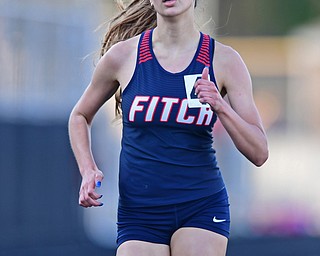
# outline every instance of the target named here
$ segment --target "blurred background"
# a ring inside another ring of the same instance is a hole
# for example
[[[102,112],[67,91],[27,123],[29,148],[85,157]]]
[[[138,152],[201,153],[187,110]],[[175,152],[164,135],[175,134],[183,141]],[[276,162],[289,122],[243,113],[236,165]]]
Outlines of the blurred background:
[[[93,128],[93,150],[100,169],[105,172],[105,179],[100,189],[104,196],[104,206],[98,209],[83,209],[78,206],[78,191],[81,179],[69,143],[67,129],[68,115],[90,81],[105,29],[104,23],[117,12],[113,0],[59,0],[51,1],[29,0],[0,0],[0,221],[0,256],[75,255],[115,255],[118,160],[120,147],[121,125],[113,123],[114,115],[114,100],[105,104],[96,117]],[[200,0],[196,12],[197,24],[201,30],[236,49],[244,59],[252,76],[254,96],[269,138],[270,158],[262,168],[255,167],[239,154],[219,123],[215,127],[215,145],[218,149],[218,159],[230,194],[232,221],[232,230],[227,256],[271,256],[320,256],[320,190],[319,186],[320,120],[320,104],[318,98],[320,94],[320,0]]]

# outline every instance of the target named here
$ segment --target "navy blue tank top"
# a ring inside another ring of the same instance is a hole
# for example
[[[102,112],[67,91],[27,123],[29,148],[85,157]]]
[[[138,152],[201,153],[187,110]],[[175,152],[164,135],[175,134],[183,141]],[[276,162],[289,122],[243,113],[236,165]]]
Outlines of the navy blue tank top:
[[[152,36],[153,30],[148,30],[141,35],[138,46],[137,62],[133,76],[122,95],[123,133],[120,158],[119,187],[120,198],[119,203],[128,207],[163,205],[184,202],[208,196],[217,192],[224,188],[224,183],[216,160],[215,151],[212,147],[212,129],[217,117],[208,106],[190,107],[188,98],[199,102],[193,92],[185,88],[187,78],[194,82],[200,77],[205,66],[209,67],[209,73],[211,81],[215,82],[214,72],[212,66],[214,51],[215,41],[207,35],[200,33],[200,39],[197,51],[192,61],[184,71],[177,73],[171,73],[165,70],[158,62],[152,48]]]

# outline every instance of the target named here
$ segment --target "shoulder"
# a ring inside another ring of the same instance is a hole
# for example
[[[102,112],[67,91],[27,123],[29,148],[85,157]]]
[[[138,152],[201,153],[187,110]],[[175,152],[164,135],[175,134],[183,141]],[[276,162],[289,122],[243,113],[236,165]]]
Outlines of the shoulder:
[[[124,41],[119,42],[115,44],[102,56],[97,65],[96,69],[101,70],[100,74],[104,74],[107,76],[112,76],[112,79],[119,81],[124,69],[128,68],[128,66],[133,66],[132,63],[135,63],[137,53],[137,49],[139,40],[139,35]]]
[[[247,67],[239,53],[234,49],[230,46],[224,44],[220,42],[216,41],[214,64],[215,72],[217,73],[217,77],[220,82],[220,87],[227,87],[233,85],[236,81],[240,81],[247,80],[250,84],[250,76]]]
[[[108,53],[118,57],[119,58],[124,58],[129,54],[134,53],[137,48],[140,35],[139,35],[132,38],[117,43],[111,47]]]
[[[243,65],[244,63],[241,56],[240,55],[237,51],[230,46],[224,44],[217,41],[216,40],[215,56],[215,60],[216,64],[220,65],[224,68],[227,69],[231,69],[238,66],[239,65]]]
[[[110,62],[114,65],[116,66],[120,66],[124,64],[128,59],[131,56],[136,54],[139,39],[139,35],[124,41],[119,42],[113,45],[104,55],[101,59],[100,61],[103,63]]]

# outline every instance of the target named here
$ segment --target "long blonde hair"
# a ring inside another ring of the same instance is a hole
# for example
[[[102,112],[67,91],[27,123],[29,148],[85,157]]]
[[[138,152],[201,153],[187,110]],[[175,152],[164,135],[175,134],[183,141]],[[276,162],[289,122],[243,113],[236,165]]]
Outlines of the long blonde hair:
[[[149,29],[155,28],[157,24],[156,12],[150,3],[150,0],[133,0],[126,6],[122,0],[116,0],[116,3],[120,11],[120,13],[110,20],[108,24],[108,28],[103,40],[102,45],[100,52],[100,58],[115,44],[138,35],[145,31]],[[115,112],[117,116],[121,115],[121,88],[119,88],[115,95],[116,103]]]

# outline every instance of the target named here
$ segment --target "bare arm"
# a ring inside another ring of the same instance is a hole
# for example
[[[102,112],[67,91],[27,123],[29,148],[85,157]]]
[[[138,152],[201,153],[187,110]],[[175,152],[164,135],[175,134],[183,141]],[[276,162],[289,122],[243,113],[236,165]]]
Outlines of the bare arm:
[[[204,70],[203,75],[203,79],[199,80],[196,86],[196,91],[201,102],[206,102],[210,104],[212,109],[216,112],[221,122],[239,151],[253,163],[259,167],[268,159],[268,149],[266,136],[262,124],[261,119],[254,102],[252,92],[252,84],[250,76],[246,67],[239,54],[229,47],[222,46],[220,45],[216,54],[215,71],[218,79],[217,79],[220,89],[224,88],[227,92],[230,105],[222,98],[219,92],[211,82],[207,80],[207,72],[209,71]]]
[[[94,72],[91,82],[80,99],[75,106],[69,118],[69,135],[71,144],[82,178],[82,182],[79,194],[79,204],[84,207],[98,206],[103,205],[97,200],[101,198],[101,196],[95,192],[95,189],[97,182],[101,182],[103,178],[103,173],[98,168],[94,160],[91,150],[91,136],[90,132],[93,119],[95,115],[100,108],[116,91],[119,85],[116,78],[118,68],[118,64],[111,51],[101,58]]]

